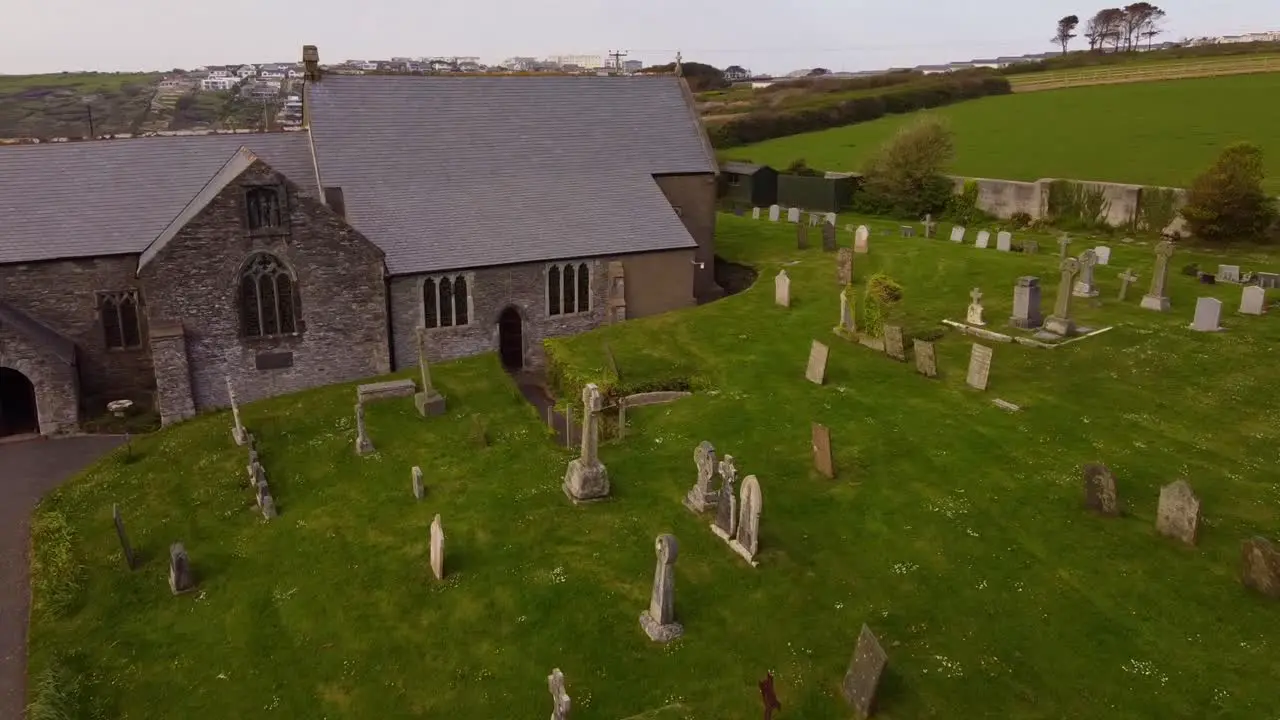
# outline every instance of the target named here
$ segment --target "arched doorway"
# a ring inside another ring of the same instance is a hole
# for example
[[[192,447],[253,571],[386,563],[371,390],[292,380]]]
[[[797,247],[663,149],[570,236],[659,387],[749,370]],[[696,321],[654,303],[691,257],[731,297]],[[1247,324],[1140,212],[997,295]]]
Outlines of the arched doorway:
[[[35,390],[31,381],[22,373],[11,368],[0,367],[0,437],[11,435],[39,432],[39,424]]]
[[[517,371],[523,369],[524,365],[523,351],[522,320],[518,310],[514,306],[509,306],[503,310],[498,319],[499,341],[499,353],[503,367],[509,371]]]

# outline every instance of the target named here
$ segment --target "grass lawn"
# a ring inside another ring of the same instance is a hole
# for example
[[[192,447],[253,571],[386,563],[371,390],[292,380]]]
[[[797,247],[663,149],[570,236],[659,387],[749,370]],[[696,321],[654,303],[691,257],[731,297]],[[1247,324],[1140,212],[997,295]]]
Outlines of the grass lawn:
[[[1280,116],[1280,72],[1145,83],[1092,86],[976,99],[932,111],[950,119],[956,142],[955,174],[1025,181],[1051,177],[1185,187],[1230,142],[1245,140],[1259,144],[1267,152],[1268,190],[1280,193],[1280,136],[1275,129],[1275,118]],[[781,169],[802,157],[810,166],[829,170],[853,170],[898,128],[919,116],[907,114],[854,125],[781,138],[723,152],[728,158],[753,160]]]
[[[49,573],[37,575],[31,656],[33,676],[63,652],[108,718],[497,718],[548,715],[547,673],[562,668],[578,719],[759,717],[758,680],[773,669],[785,717],[824,720],[850,717],[837,689],[863,622],[875,629],[890,656],[879,718],[1259,718],[1274,710],[1280,605],[1249,593],[1236,580],[1241,540],[1277,531],[1280,491],[1274,472],[1280,441],[1280,320],[1236,316],[1237,286],[1201,286],[1174,272],[1167,315],[1137,308],[1150,275],[1151,246],[1116,244],[1111,266],[1098,269],[1101,298],[1075,303],[1081,323],[1115,330],[1053,351],[996,345],[989,393],[964,387],[970,340],[951,333],[938,342],[939,380],[831,334],[839,315],[833,254],[796,250],[791,226],[721,215],[720,254],[759,267],[762,279],[751,290],[708,306],[618,325],[550,344],[567,377],[616,383],[604,355],[607,342],[627,386],[691,377],[699,391],[690,399],[631,411],[628,436],[600,449],[614,485],[611,502],[574,508],[558,487],[570,452],[556,447],[490,355],[439,365],[433,374],[449,402],[449,416],[423,422],[406,399],[370,405],[367,424],[377,455],[355,457],[351,386],[331,387],[245,406],[282,515],[267,525],[255,515],[227,413],[209,415],[134,441],[135,463],[111,456],[43,502],[38,515],[37,560],[56,559],[52,528],[65,520],[80,579],[54,596]],[[933,331],[941,318],[962,318],[972,286],[986,291],[987,322],[998,328],[1010,313],[1013,279],[1030,273],[1044,278],[1046,313],[1056,287],[1056,253],[1027,256],[875,234],[870,255],[855,258],[855,284],[882,270],[904,284],[901,318],[909,332]],[[764,500],[760,566],[752,570],[680,502],[695,478],[692,450],[701,439],[736,457],[740,475],[758,475]],[[637,623],[652,587],[654,537],[668,531],[679,537],[675,607],[686,637],[666,647],[650,643]],[[1157,488],[1187,477],[1205,504],[1200,545],[1192,549],[1155,535]],[[1115,471],[1127,517],[1103,520],[1082,511],[1081,464],[1104,461]],[[183,540],[200,581],[198,593],[174,598],[166,586],[166,548]],[[827,481],[810,468],[810,422],[830,426],[839,478]],[[1200,335],[1186,330],[1197,295],[1222,298],[1226,332]],[[428,571],[428,525],[438,512],[448,537],[447,582],[436,583]],[[144,566],[125,571],[109,516],[118,502]],[[832,346],[825,387],[802,378],[810,342],[815,337]],[[771,278],[784,262],[792,279],[793,308],[774,307]],[[1128,265],[1143,275],[1126,303],[1116,302],[1117,274]],[[428,496],[412,501],[409,468],[424,469]],[[473,414],[486,419],[491,445],[473,442]],[[1215,264],[1222,258],[1179,252],[1172,264]],[[1267,269],[1266,258],[1236,256],[1247,269]],[[990,404],[997,396],[1024,408],[1012,415]],[[43,609],[56,597],[70,601],[61,617]]]

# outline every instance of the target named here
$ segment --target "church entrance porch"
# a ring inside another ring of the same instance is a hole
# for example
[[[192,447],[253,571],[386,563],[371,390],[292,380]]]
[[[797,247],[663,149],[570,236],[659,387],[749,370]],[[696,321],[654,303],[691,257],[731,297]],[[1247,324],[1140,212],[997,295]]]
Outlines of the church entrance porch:
[[[26,375],[12,368],[0,367],[0,438],[15,435],[38,433],[40,429],[35,390],[33,383]]]

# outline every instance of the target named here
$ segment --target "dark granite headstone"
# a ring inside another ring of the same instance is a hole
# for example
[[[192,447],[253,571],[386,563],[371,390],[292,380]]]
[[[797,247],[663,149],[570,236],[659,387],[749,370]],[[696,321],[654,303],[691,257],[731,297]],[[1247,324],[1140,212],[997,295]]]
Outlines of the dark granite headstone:
[[[181,543],[174,543],[170,548],[169,584],[173,594],[177,595],[189,592],[196,587],[187,552]]]

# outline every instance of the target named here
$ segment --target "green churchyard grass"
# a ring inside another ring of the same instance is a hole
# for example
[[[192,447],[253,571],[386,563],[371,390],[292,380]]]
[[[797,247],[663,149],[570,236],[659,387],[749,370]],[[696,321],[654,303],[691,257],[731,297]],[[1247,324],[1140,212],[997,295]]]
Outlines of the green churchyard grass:
[[[972,287],[983,288],[988,326],[1004,328],[1017,276],[1042,277],[1047,315],[1058,284],[1056,243],[1042,234],[1038,256],[955,245],[943,239],[898,238],[895,225],[874,222],[869,255],[854,256],[854,286],[883,271],[904,287],[899,317],[909,336],[937,335],[938,380],[832,333],[839,311],[835,261],[811,232],[811,250],[796,251],[793,226],[721,215],[719,253],[761,272],[752,289],[706,306],[616,325],[548,344],[555,375],[576,398],[580,381],[596,380],[607,393],[691,383],[692,398],[630,411],[626,438],[601,441],[614,492],[604,504],[574,507],[559,488],[571,451],[559,448],[490,355],[439,364],[432,377],[448,399],[448,415],[423,421],[407,397],[371,404],[366,417],[376,455],[354,455],[353,385],[325,388],[243,406],[244,423],[256,434],[280,515],[266,523],[256,514],[228,412],[210,414],[134,441],[134,462],[113,454],[42,502],[36,516],[36,592],[30,667],[33,683],[52,667],[81,676],[84,700],[112,716],[136,718],[498,718],[549,714],[547,674],[562,669],[577,718],[747,718],[761,712],[757,682],[772,669],[786,717],[820,720],[850,717],[838,689],[862,624],[873,628],[890,657],[878,714],[884,718],[1260,717],[1272,710],[1280,661],[1275,630],[1280,605],[1244,589],[1237,578],[1242,540],[1280,527],[1280,488],[1274,473],[1280,439],[1280,319],[1237,316],[1238,285],[1201,286],[1177,269],[1232,260],[1181,250],[1170,263],[1170,313],[1140,310],[1154,258],[1150,241],[1115,244],[1110,266],[1097,267],[1098,299],[1074,299],[1078,322],[1111,331],[1052,350],[996,343],[988,392],[965,387],[971,338],[940,327],[941,318],[962,320]],[[735,458],[740,477],[758,476],[763,497],[759,567],[751,568],[680,502],[695,480],[694,447],[704,439]],[[679,538],[674,607],[685,636],[665,647],[649,642],[637,620],[649,602],[657,534]],[[1185,477],[1203,501],[1204,518],[1197,548],[1160,536],[1153,529],[1160,486]],[[1083,510],[1082,464],[1103,462],[1115,471],[1124,517],[1102,518]],[[185,543],[199,586],[176,598],[166,585],[168,545]],[[811,422],[830,427],[837,477],[830,481],[812,469]],[[1224,333],[1187,330],[1198,295],[1222,298]],[[438,512],[447,538],[445,581],[435,581],[428,566],[428,526]],[[142,566],[127,571],[112,525],[111,506],[117,502]],[[830,344],[825,386],[803,379],[811,340]],[[792,279],[792,308],[774,306],[772,278],[784,265]],[[427,497],[416,503],[409,488],[412,465],[424,468]],[[1141,276],[1121,304],[1116,276],[1128,266]],[[1268,269],[1268,256],[1234,256],[1245,269]],[[477,443],[472,416],[483,418],[491,442]],[[996,397],[1022,406],[1013,414],[991,404]]]
[[[956,156],[952,171],[959,175],[1030,181],[1049,177],[1185,187],[1231,142],[1246,140],[1259,144],[1266,152],[1269,191],[1280,192],[1280,138],[1275,129],[1275,118],[1280,116],[1280,73],[1261,74],[1083,87],[982,98],[931,111],[948,118],[955,134]],[[780,138],[724,151],[725,157],[763,163],[782,169],[801,157],[813,168],[848,171],[860,169],[862,161],[903,124],[916,120],[914,113],[844,127]]]

